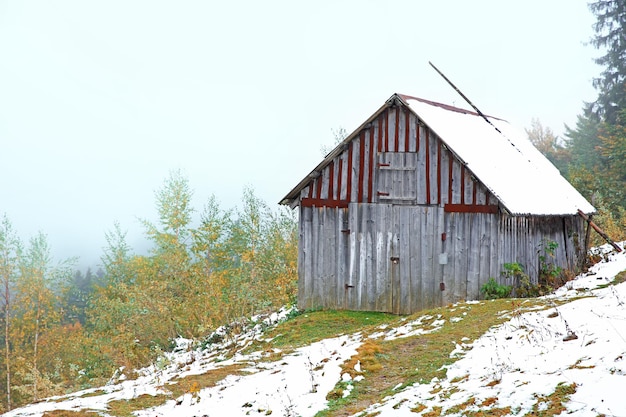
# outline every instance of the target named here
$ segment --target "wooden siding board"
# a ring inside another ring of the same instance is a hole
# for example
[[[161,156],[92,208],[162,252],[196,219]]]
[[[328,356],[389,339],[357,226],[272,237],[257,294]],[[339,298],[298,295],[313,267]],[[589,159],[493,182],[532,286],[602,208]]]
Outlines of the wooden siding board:
[[[376,149],[374,146],[374,133],[375,129],[372,128],[368,129],[369,139],[369,143],[367,149],[367,202],[370,203],[374,200],[372,195],[374,184],[374,164],[375,154],[374,149]]]
[[[358,285],[357,270],[357,259],[356,255],[357,251],[358,222],[358,205],[351,203],[349,206],[349,245],[348,278],[346,293],[346,304],[348,309],[357,310],[357,293],[358,289],[355,287]]]
[[[436,272],[434,254],[435,249],[436,215],[436,208],[431,206],[424,207],[422,227],[424,240],[421,246],[422,261],[423,265],[422,285],[425,297],[424,304],[424,308],[430,308],[440,305],[437,301],[438,287],[436,291]]]
[[[327,297],[332,304],[332,308],[336,309],[341,307],[341,304],[337,304],[339,287],[338,286],[338,270],[339,260],[337,256],[338,254],[338,247],[340,244],[339,233],[336,233],[340,227],[340,212],[343,210],[339,208],[325,208],[324,210],[327,216],[327,219],[325,227],[325,232],[328,236],[328,246],[327,251],[328,255],[325,266],[328,279],[327,282],[329,294]]]
[[[461,165],[456,158],[453,162],[452,173],[452,204],[461,204]]]
[[[311,237],[310,230],[312,221],[311,220],[311,208],[300,208],[299,236],[298,270],[298,305],[300,309],[305,309],[310,307],[310,294],[311,292],[308,286],[312,285],[312,279],[310,275],[311,267],[309,254],[311,243]]]
[[[426,182],[425,186],[426,196],[425,204],[430,205],[431,203],[432,191],[432,187],[435,181],[433,181],[432,174],[434,171],[432,168],[433,155],[432,154],[433,149],[435,148],[432,143],[434,139],[434,135],[430,135],[430,128],[426,132],[425,145],[426,143],[425,156],[426,157],[425,164],[425,168],[426,170],[424,174]]]
[[[455,272],[456,274],[455,285],[459,290],[467,299],[471,299],[468,293],[468,259],[469,231],[467,216],[459,214],[461,215],[455,216],[454,215],[456,227],[455,240],[456,245],[455,252]]]
[[[317,220],[317,211],[314,207],[310,209],[311,221],[311,226],[309,231],[310,239],[309,254],[308,258],[309,264],[309,275],[308,296],[311,301],[310,304],[312,308],[317,308],[315,294],[315,289],[317,282],[316,278],[317,270],[317,265],[316,260],[318,256],[317,250],[318,244],[317,245],[319,233],[318,231],[319,223]]]
[[[379,206],[376,211],[376,222],[377,226],[373,244],[374,264],[374,273],[381,298],[377,299],[376,306],[377,311],[391,311],[392,308],[391,291],[392,282],[388,272],[387,260],[389,256],[390,243],[387,238],[389,222],[388,213],[384,206]]]
[[[337,219],[334,232],[337,238],[336,253],[336,264],[335,295],[336,299],[335,304],[338,308],[345,308],[345,294],[346,290],[345,286],[347,282],[348,244],[348,233],[345,231],[348,229],[347,208],[343,208],[341,209],[337,209]]]
[[[395,294],[396,300],[396,311],[401,314],[405,314],[412,309],[412,295],[415,290],[415,286],[413,282],[415,275],[413,272],[415,247],[410,237],[414,234],[414,221],[416,216],[412,216],[416,211],[410,207],[403,207],[399,206],[394,210],[395,224],[395,228],[398,232],[398,238],[399,246],[397,254],[398,264],[393,266],[400,271],[399,288]]]
[[[403,150],[405,152],[410,152],[411,136],[410,126],[411,116],[411,112],[407,107],[403,113],[404,124],[403,122],[403,135],[404,139]]]
[[[417,152],[417,157],[416,192],[417,204],[426,204],[426,188],[427,184],[426,173],[427,172],[426,165],[426,142],[428,135],[424,132],[428,132],[428,128],[424,126],[420,126],[419,143],[419,147],[420,151]]]
[[[392,261],[392,258],[401,257],[404,249],[399,241],[400,235],[398,231],[400,228],[400,212],[399,208],[393,209],[391,205],[386,206],[387,219],[390,227],[387,234],[387,244],[388,250],[385,256],[386,266],[386,270],[391,279],[390,303],[392,313],[400,314],[403,307],[401,304],[402,288],[402,277],[401,264],[397,262]]]
[[[371,250],[372,258],[372,274],[376,283],[376,294],[375,307],[376,311],[391,311],[392,307],[391,299],[391,284],[387,266],[388,264],[390,244],[387,239],[389,227],[390,207],[384,207],[380,208],[375,205],[370,205],[373,211],[372,215],[374,222],[374,229],[372,235],[372,246]]]
[[[408,152],[417,152],[417,135],[416,131],[417,125],[417,119],[413,113],[409,113],[408,121],[409,121],[408,127],[409,129],[409,145]]]
[[[387,108],[384,112],[383,125],[382,132],[384,140],[384,143],[383,152],[388,152],[390,151],[389,144],[389,113],[391,112]]]
[[[364,191],[365,169],[365,158],[366,154],[365,143],[365,136],[363,131],[359,136],[358,149],[358,166],[357,171],[358,175],[355,175],[355,178],[358,178],[357,189],[358,190],[355,201],[361,203],[364,201],[363,196]]]
[[[328,183],[328,185],[327,198],[333,200],[335,199],[334,191],[335,172],[335,165],[334,161],[335,160],[331,161],[327,169],[329,174]]]
[[[444,242],[441,237],[445,232],[445,210],[441,207],[437,207],[437,222],[434,240],[436,249],[434,253],[434,258],[433,260],[436,271],[435,282],[435,291],[437,295],[438,304],[442,306],[447,304],[445,297],[446,292],[446,288],[440,288],[439,286],[444,283],[444,264],[439,262],[439,256],[444,253],[445,249]]]
[[[316,239],[314,242],[319,242],[315,245],[316,253],[314,260],[315,268],[314,276],[315,282],[313,293],[313,298],[317,306],[324,306],[327,301],[326,298],[326,294],[328,281],[325,258],[327,250],[328,238],[325,233],[325,214],[326,210],[323,208],[313,208],[313,222],[318,225],[318,231]]]
[[[400,138],[400,114],[401,112],[399,107],[395,107],[394,110],[394,114],[395,118],[394,123],[394,127],[393,146],[394,152],[399,152],[400,150],[399,146]]]
[[[354,177],[353,173],[354,169],[353,165],[354,151],[355,146],[353,145],[354,141],[349,143],[347,151],[347,165],[346,169],[347,173],[347,177],[345,182],[346,186],[346,195],[345,199],[351,202],[355,201],[352,196],[352,182]]]

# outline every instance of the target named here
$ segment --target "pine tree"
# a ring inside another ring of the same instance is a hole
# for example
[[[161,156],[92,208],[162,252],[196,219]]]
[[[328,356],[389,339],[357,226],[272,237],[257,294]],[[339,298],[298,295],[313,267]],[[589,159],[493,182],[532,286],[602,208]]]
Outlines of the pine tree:
[[[594,61],[605,68],[599,77],[594,79],[593,84],[600,94],[597,101],[591,105],[591,110],[600,116],[602,120],[611,124],[615,123],[620,109],[626,108],[626,2],[622,0],[599,0],[589,4],[590,9],[597,19],[593,27],[596,34],[591,38],[591,44],[598,49],[602,49],[606,52]]]

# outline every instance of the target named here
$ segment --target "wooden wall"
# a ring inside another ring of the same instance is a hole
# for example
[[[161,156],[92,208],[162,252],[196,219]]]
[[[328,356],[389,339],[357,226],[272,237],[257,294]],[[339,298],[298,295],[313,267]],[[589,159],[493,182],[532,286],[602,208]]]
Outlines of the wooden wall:
[[[380,311],[406,314],[463,300],[479,299],[481,287],[492,277],[504,284],[511,285],[502,278],[503,264],[515,262],[522,264],[533,282],[537,283],[541,256],[546,243],[552,241],[558,245],[551,263],[562,268],[577,272],[583,252],[584,222],[578,216],[556,217],[515,217],[504,214],[446,212],[439,205],[418,206],[384,204],[352,203],[346,208],[301,207],[299,275],[299,308],[323,308]]]

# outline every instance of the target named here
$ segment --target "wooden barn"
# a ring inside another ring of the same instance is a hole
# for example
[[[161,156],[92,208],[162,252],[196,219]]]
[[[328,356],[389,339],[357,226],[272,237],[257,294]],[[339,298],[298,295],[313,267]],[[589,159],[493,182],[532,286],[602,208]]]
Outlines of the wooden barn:
[[[282,199],[281,204],[299,208],[299,307],[380,311],[405,314],[462,300],[480,299],[480,287],[492,277],[503,283],[501,273],[505,263],[520,263],[535,284],[538,279],[541,256],[545,256],[546,245],[556,246],[551,264],[577,273],[585,253],[585,222],[577,211],[590,215],[596,211],[559,173],[557,169],[529,142],[525,133],[517,130],[504,120],[480,115],[474,112],[406,95],[394,94],[389,100],[330,153]]]

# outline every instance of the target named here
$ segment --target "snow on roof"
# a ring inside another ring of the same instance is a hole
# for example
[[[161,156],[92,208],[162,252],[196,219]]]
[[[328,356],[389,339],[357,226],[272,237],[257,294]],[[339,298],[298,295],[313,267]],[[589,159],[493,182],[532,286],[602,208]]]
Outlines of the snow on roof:
[[[500,201],[512,215],[561,215],[576,214],[578,210],[588,213],[596,212],[594,208],[531,143],[524,132],[519,131],[504,120],[488,116],[489,123],[477,113],[409,96],[399,95],[414,113],[441,138],[444,143],[462,160],[471,171]]]

